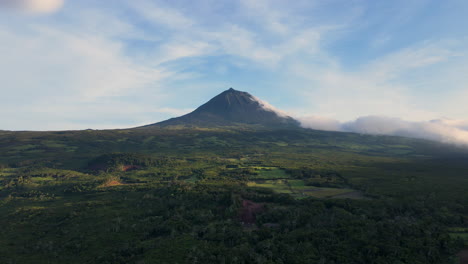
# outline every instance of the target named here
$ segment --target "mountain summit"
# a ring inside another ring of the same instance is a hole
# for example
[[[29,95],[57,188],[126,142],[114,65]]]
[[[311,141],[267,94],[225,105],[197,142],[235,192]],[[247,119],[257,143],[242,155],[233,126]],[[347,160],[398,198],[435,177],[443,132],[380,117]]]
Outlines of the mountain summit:
[[[212,127],[225,126],[252,125],[258,125],[268,127],[299,127],[299,122],[275,109],[267,103],[260,100],[246,92],[238,91],[230,88],[210,100],[192,112],[183,116],[171,119],[147,126],[145,127],[187,126]]]

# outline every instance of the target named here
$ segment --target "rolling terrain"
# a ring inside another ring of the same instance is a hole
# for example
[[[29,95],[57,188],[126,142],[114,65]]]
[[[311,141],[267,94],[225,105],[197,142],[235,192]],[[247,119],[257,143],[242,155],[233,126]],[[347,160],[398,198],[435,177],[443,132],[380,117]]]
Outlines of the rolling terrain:
[[[284,115],[247,93],[230,89],[217,96],[193,112],[181,117],[134,129],[33,132],[0,131],[0,263],[336,263],[457,263],[456,253],[468,244],[468,149],[430,141],[397,137],[319,131],[301,128],[296,120]]]

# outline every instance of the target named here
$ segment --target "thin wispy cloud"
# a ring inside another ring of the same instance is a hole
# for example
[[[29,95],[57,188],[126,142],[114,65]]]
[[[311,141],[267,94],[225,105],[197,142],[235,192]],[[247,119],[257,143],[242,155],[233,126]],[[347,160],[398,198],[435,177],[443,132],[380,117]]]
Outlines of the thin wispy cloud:
[[[461,79],[463,74],[457,70],[461,64],[468,63],[467,57],[460,50],[459,42],[456,46],[450,41],[436,41],[419,43],[410,47],[379,57],[352,70],[347,70],[337,61],[332,59],[325,64],[300,64],[292,66],[290,73],[305,79],[309,81],[310,85],[301,87],[305,100],[309,99],[309,104],[313,106],[309,111],[317,115],[323,115],[337,118],[341,120],[348,120],[371,113],[376,115],[393,116],[403,116],[411,120],[431,119],[441,117],[441,105],[433,104],[428,107],[421,104],[423,100],[434,100],[433,96],[439,96],[436,89],[432,95],[424,91],[434,89],[434,83],[440,84],[440,80],[447,80],[447,76],[440,72],[430,75],[426,73],[435,71],[433,67],[442,65],[456,73]],[[463,87],[466,83],[461,82],[449,88],[454,89]],[[455,116],[459,119],[464,116]]]
[[[26,12],[29,13],[52,13],[58,11],[64,4],[64,0],[0,0],[0,8],[8,8]]]
[[[135,64],[123,54],[122,47],[119,43],[98,36],[79,33],[71,33],[39,27],[32,27],[26,35],[14,34],[10,32],[0,31],[0,38],[10,39],[0,49],[3,59],[0,63],[0,68],[3,73],[0,78],[0,82],[15,89],[8,91],[6,95],[17,96],[24,94],[29,97],[28,91],[36,85],[48,84],[39,91],[35,89],[32,95],[41,97],[58,95],[67,96],[73,96],[78,100],[82,99],[93,100],[100,97],[125,95],[130,89],[138,89],[144,86],[161,80],[170,74],[161,69],[155,69]],[[27,59],[27,61],[18,60],[18,54]],[[24,76],[28,76],[28,80],[24,80]]]
[[[25,107],[32,102],[37,102],[29,115],[45,123],[65,123],[67,114],[79,116],[74,127],[87,128],[96,124],[100,118],[111,120],[111,114],[103,108],[101,117],[94,114],[99,109],[99,104],[88,109],[90,103],[105,101],[109,104],[128,107],[135,105],[149,109],[192,109],[222,90],[232,87],[249,92],[297,115],[311,115],[321,117],[315,121],[327,128],[335,127],[340,123],[370,115],[400,117],[413,122],[446,118],[464,120],[468,112],[464,102],[467,98],[468,38],[463,26],[464,17],[450,11],[468,9],[468,4],[458,3],[451,7],[430,10],[432,0],[415,1],[410,4],[401,0],[388,2],[346,1],[297,1],[291,2],[275,0],[249,1],[207,1],[188,2],[148,0],[100,2],[89,0],[77,1],[39,0],[0,0],[0,58],[2,94],[9,102],[0,106],[1,112],[8,112],[13,106]],[[29,116],[18,112],[14,118],[10,113],[3,116],[5,126],[0,129],[30,128],[43,129],[40,123],[28,126],[26,120]],[[177,115],[180,111],[163,111],[134,122],[128,121],[129,126],[144,120],[155,122]],[[57,107],[46,113],[38,110],[52,101]],[[79,114],[66,107],[71,104],[80,109]],[[95,128],[113,128],[110,122]],[[29,16],[31,12],[44,15]],[[120,127],[125,121],[114,123]],[[58,117],[53,111],[62,111]]]
[[[169,28],[182,30],[186,30],[195,24],[195,21],[191,19],[176,9],[164,5],[160,2],[138,0],[127,3],[129,7],[133,8],[140,16],[145,18],[153,23]]]

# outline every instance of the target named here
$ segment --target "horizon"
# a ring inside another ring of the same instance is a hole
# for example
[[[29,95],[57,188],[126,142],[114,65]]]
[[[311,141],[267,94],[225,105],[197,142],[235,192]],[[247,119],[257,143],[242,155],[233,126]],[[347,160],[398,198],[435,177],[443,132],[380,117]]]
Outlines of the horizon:
[[[298,1],[293,4],[283,1],[200,1],[196,3],[141,0],[129,2],[97,3],[93,1],[49,0],[1,0],[0,5],[0,41],[4,44],[0,51],[0,64],[3,101],[1,108],[2,123],[0,130],[67,130],[128,128],[157,122],[188,113],[214,96],[230,87],[247,92],[270,103],[303,123],[305,127],[326,130],[399,135],[409,135],[447,142],[468,143],[468,107],[464,102],[468,97],[468,78],[464,73],[468,68],[468,36],[464,14],[468,11],[468,3],[456,0],[443,2],[432,0],[398,1]]]

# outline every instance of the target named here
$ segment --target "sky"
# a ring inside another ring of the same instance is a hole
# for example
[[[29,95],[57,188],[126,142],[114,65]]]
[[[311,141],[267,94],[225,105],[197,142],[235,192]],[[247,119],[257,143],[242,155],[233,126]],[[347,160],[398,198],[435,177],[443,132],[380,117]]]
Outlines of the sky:
[[[304,126],[319,129],[371,133],[402,134],[439,131],[433,139],[468,143],[468,0],[294,0],[196,0],[131,0],[96,1],[92,0],[0,0],[0,130],[51,130],[124,128],[157,122],[189,112],[229,87],[253,94],[303,122]]]

